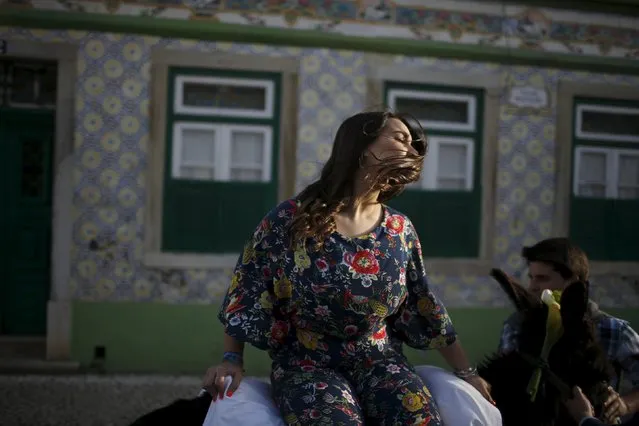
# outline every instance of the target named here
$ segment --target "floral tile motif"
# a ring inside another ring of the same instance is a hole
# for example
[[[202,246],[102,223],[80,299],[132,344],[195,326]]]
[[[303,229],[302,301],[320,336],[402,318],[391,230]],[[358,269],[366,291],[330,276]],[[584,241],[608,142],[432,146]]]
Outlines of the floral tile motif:
[[[474,11],[460,11],[451,7],[445,2],[438,3],[438,9],[428,7],[396,4],[391,0],[55,0],[51,2],[41,3],[30,0],[5,0],[8,5],[22,6],[26,4],[36,7],[49,8],[58,3],[57,9],[82,12],[88,10],[96,11],[96,7],[85,7],[90,4],[101,3],[106,12],[185,19],[190,18],[209,19],[250,25],[296,27],[319,31],[328,31],[372,37],[390,33],[404,38],[434,39],[472,44],[497,45],[512,44],[523,49],[552,50],[576,54],[609,55],[618,57],[639,58],[639,18],[634,28],[629,26],[621,27],[612,24],[609,16],[592,14],[593,22],[566,22],[553,19],[552,11],[532,8],[522,10],[513,15],[482,12],[482,5],[478,4]],[[378,26],[372,32],[366,27],[371,24]]]
[[[459,30],[464,32],[487,33],[501,33],[504,19],[502,16],[492,15],[484,15],[468,13],[403,6],[404,7],[397,7],[396,14],[397,15],[395,23],[398,25],[411,26],[423,26],[435,29],[448,30],[451,28],[459,28]]]
[[[394,6],[392,0],[359,0],[360,8],[358,18],[368,22],[383,23],[389,23],[393,22],[394,14]]]
[[[268,14],[281,14],[292,13],[302,16],[323,19],[345,19],[352,20],[357,19],[357,4],[349,1],[317,0],[270,0],[266,1],[260,0],[225,0],[225,5],[224,10],[228,12],[232,11],[251,12],[256,12]]]

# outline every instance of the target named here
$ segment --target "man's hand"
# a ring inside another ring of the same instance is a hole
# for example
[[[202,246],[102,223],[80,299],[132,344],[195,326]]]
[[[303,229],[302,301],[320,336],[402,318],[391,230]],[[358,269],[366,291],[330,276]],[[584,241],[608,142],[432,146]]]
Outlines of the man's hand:
[[[615,424],[616,419],[624,416],[630,413],[630,410],[627,404],[621,396],[611,387],[608,388],[609,395],[607,399],[604,404],[603,416],[603,420],[609,423]]]
[[[583,418],[588,417],[594,417],[594,411],[593,407],[591,403],[583,393],[581,389],[576,385],[573,389],[573,394],[572,398],[568,399],[564,403],[569,413],[576,423],[579,423]]]

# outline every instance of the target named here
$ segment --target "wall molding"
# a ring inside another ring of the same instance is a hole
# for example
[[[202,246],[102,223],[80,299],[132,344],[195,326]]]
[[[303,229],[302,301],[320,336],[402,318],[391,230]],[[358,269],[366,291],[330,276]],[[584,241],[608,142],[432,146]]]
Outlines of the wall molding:
[[[503,47],[387,37],[373,37],[351,36],[336,33],[308,30],[276,28],[205,21],[75,12],[67,12],[10,7],[0,8],[0,25],[15,26],[27,28],[87,31],[151,35],[166,38],[173,38],[289,46],[372,52],[395,55],[403,55],[409,52],[411,56],[431,57],[515,65],[530,65],[538,67],[579,70],[600,73],[626,74],[639,75],[639,61],[630,59],[519,49],[511,49]]]

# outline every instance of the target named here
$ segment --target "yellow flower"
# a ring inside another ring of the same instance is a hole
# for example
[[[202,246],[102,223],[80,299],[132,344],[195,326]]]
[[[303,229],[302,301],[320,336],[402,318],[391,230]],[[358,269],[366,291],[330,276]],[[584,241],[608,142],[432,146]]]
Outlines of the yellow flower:
[[[272,309],[273,305],[270,295],[268,292],[269,291],[265,291],[261,294],[260,299],[260,303],[261,307],[267,310],[268,310]]]
[[[417,411],[423,408],[423,402],[421,396],[415,393],[408,392],[410,393],[405,394],[402,399],[402,403],[403,407],[407,409],[408,411],[413,412]]]
[[[432,399],[432,396],[429,390],[425,385],[422,390],[427,399]]]
[[[430,345],[429,344],[430,349],[435,349],[442,348],[447,346],[447,340],[446,336],[442,335],[440,335],[432,339]]]
[[[229,289],[229,292],[233,292],[238,286],[240,281],[241,281],[242,276],[241,272],[238,271],[233,275]]]
[[[311,264],[311,262],[310,258],[304,249],[303,246],[298,246],[294,253],[295,264],[299,269],[303,270],[309,268]]]
[[[372,300],[372,299],[368,301],[371,308],[372,308],[376,315],[382,318],[386,318],[388,315],[388,307],[376,300]]]
[[[292,283],[285,275],[279,279],[274,279],[274,292],[275,296],[279,299],[287,299],[291,298],[292,294]]]
[[[296,334],[298,339],[302,344],[305,348],[312,350],[316,350],[318,346],[319,341],[318,334],[314,333],[307,330],[297,329]]]
[[[435,306],[431,299],[425,297],[418,300],[417,305],[418,311],[420,315],[425,316],[429,316],[432,312],[435,307]]]
[[[245,265],[251,263],[255,258],[255,250],[252,244],[250,243],[245,246],[243,253],[242,259],[242,263]]]
[[[298,420],[295,414],[288,414],[285,418],[286,424],[289,425],[294,425],[298,423]]]

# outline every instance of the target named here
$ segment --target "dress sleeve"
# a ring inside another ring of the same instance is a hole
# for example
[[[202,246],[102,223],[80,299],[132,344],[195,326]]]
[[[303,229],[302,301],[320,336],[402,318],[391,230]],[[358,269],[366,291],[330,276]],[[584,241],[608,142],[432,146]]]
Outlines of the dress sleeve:
[[[445,307],[430,289],[424,267],[420,243],[413,225],[407,220],[404,245],[409,257],[406,275],[407,297],[397,312],[392,318],[389,324],[397,336],[408,345],[417,349],[434,349],[446,347],[455,342],[458,337]]]
[[[288,324],[278,313],[279,304],[283,297],[277,297],[275,287],[275,283],[279,260],[288,243],[287,234],[288,224],[295,210],[295,202],[285,202],[266,215],[245,245],[234,270],[232,279],[218,316],[227,334],[241,342],[248,343],[262,350],[274,349],[288,333]]]

